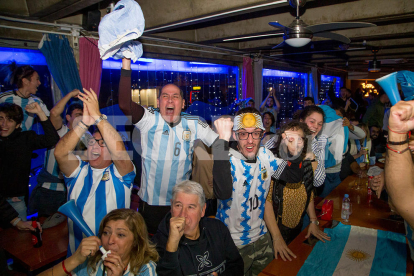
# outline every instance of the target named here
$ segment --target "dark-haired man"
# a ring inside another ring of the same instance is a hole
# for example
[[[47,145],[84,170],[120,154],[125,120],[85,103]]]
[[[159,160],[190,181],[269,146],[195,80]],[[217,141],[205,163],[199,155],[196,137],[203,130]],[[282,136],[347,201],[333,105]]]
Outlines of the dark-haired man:
[[[214,123],[219,135],[219,139],[213,146],[214,166],[213,164],[214,194],[220,200],[216,217],[225,223],[229,229],[232,237],[244,261],[244,275],[258,275],[273,258],[273,249],[277,249],[276,254],[280,253],[284,260],[283,253],[290,251],[291,256],[295,255],[285,246],[280,246],[280,236],[275,219],[272,203],[265,202],[269,189],[272,175],[281,173],[285,166],[281,166],[284,161],[275,157],[271,151],[259,145],[263,134],[264,128],[259,111],[253,108],[245,108],[238,111],[233,123],[229,118],[220,118]],[[237,142],[237,146],[229,149],[229,140],[232,135]],[[269,231],[274,239],[273,247]]]
[[[305,97],[303,100],[303,106],[305,107],[313,105],[315,105],[315,103],[313,97]]]
[[[0,194],[5,197],[9,203],[19,214],[21,220],[25,221],[27,216],[25,198],[28,194],[28,187],[30,172],[32,152],[37,149],[46,148],[54,145],[58,142],[59,137],[51,122],[37,102],[35,102],[26,106],[25,110],[30,113],[38,115],[45,135],[38,135],[33,131],[22,131],[21,126],[24,116],[22,108],[16,104],[6,103],[0,104],[0,177],[1,181],[0,188]]]
[[[218,136],[207,124],[201,121],[199,117],[186,114],[181,112],[185,105],[182,90],[175,84],[168,84],[163,87],[157,100],[158,109],[150,108],[146,109],[131,100],[131,79],[130,60],[123,58],[122,65],[119,94],[119,107],[126,116],[130,116],[133,124],[140,130],[142,151],[141,155],[143,168],[141,179],[141,186],[138,194],[141,199],[139,209],[147,225],[149,233],[155,234],[159,224],[170,209],[172,189],[177,183],[190,178],[192,167],[192,157],[194,149],[194,141],[199,138],[206,146],[211,146]]]
[[[46,151],[43,167],[37,178],[38,185],[32,192],[29,204],[29,210],[38,212],[39,216],[47,217],[56,212],[60,206],[66,202],[66,187],[58,165],[55,158],[54,153],[55,145]],[[69,93],[64,97],[54,106],[50,112],[50,119],[60,137],[62,137],[72,129],[75,118],[83,115],[83,106],[79,103],[73,103],[69,106],[65,117],[67,123],[64,124],[61,115],[63,112],[67,103],[73,98],[77,98],[80,91],[76,89]],[[83,154],[87,146],[87,141],[91,134],[87,131],[82,137],[76,148],[78,154],[84,161],[87,157]]]
[[[130,208],[130,202],[132,183],[135,177],[135,168],[129,157],[121,137],[114,127],[107,121],[107,117],[100,113],[97,95],[84,89],[84,93],[79,93],[78,97],[84,102],[83,116],[76,119],[71,130],[61,138],[55,149],[54,153],[59,166],[65,178],[65,183],[68,190],[68,199],[74,199],[77,207],[90,229],[97,235],[101,221],[106,214],[115,209]],[[88,147],[87,152],[88,162],[84,161],[73,152],[80,139],[91,125],[97,125],[97,130],[88,141]],[[72,255],[79,245],[83,237],[81,230],[70,220],[68,221],[69,237],[68,257]]]
[[[362,119],[363,123],[367,124],[369,127],[373,126],[377,126],[381,129],[383,125],[383,119],[385,112],[385,104],[389,102],[389,98],[388,97],[383,90],[380,90],[380,94],[378,98],[374,100],[370,106],[368,107],[366,112]]]

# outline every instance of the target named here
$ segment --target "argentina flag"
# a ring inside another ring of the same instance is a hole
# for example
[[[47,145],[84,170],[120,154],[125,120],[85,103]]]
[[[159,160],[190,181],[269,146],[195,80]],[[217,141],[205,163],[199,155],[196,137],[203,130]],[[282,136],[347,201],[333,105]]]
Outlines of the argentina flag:
[[[317,276],[344,275],[372,276],[377,275],[406,275],[406,239],[404,235],[396,233],[368,228],[346,225],[341,223],[333,229],[325,229],[325,232],[331,237],[331,241],[324,243],[318,242],[313,249],[298,274],[300,276],[304,276],[319,275]]]

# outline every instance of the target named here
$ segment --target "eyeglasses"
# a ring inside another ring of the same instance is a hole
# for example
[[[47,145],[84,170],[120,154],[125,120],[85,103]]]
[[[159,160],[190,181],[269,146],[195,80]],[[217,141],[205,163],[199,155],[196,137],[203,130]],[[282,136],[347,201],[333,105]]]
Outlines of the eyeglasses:
[[[105,144],[104,139],[100,139],[90,138],[88,141],[88,146],[92,146],[96,144],[97,142],[99,146],[102,147],[106,147],[106,142]]]
[[[239,140],[247,140],[250,134],[251,136],[252,134],[252,138],[256,140],[260,140],[263,136],[263,132],[261,131],[257,131],[253,132],[236,132],[236,134]]]

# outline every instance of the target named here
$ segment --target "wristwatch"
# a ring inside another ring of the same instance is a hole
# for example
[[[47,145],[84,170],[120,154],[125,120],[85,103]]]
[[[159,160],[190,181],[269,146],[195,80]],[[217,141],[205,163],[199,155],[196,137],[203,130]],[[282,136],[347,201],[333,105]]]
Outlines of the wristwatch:
[[[107,116],[103,114],[101,114],[101,115],[94,123],[94,125],[97,125],[100,121],[105,120],[107,120]]]
[[[318,226],[319,225],[319,221],[318,220],[314,220],[314,221],[309,222],[315,224]]]

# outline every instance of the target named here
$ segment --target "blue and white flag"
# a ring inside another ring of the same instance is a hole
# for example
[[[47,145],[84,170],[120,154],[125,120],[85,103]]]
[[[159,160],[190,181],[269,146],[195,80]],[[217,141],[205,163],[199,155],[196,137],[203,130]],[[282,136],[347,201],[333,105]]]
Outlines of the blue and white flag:
[[[368,228],[346,225],[341,223],[333,229],[325,229],[325,232],[331,237],[331,241],[327,241],[326,243],[318,242],[305,262],[298,274],[300,276],[307,276],[316,275],[320,276],[341,275],[356,275],[360,276],[383,275],[406,275],[406,239],[404,235],[396,233]]]

